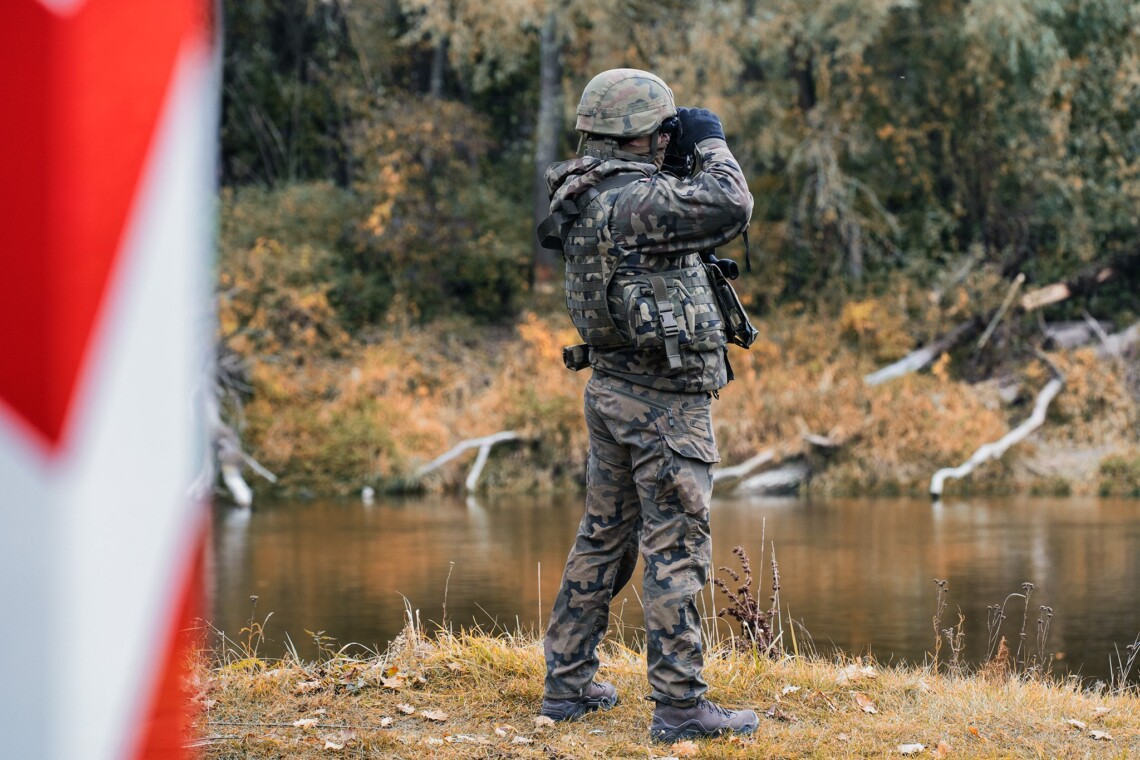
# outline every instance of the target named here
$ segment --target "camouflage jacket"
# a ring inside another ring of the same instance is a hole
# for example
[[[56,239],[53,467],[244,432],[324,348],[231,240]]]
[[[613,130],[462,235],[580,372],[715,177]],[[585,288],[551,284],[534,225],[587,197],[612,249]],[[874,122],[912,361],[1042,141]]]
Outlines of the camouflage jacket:
[[[743,173],[724,140],[710,137],[700,143],[701,171],[684,180],[656,170],[653,164],[613,158],[604,160],[587,156],[551,165],[545,175],[550,192],[552,211],[566,198],[572,199],[614,174],[637,172],[646,176],[601,196],[601,203],[608,204],[608,222],[598,232],[598,246],[603,255],[618,257],[610,269],[619,271],[607,290],[610,313],[619,330],[628,336],[631,330],[623,298],[620,272],[655,273],[700,266],[699,252],[725,244],[747,228],[753,204]],[[718,342],[707,350],[685,350],[683,367],[671,368],[663,352],[642,350],[634,344],[590,349],[590,363],[594,370],[656,389],[685,392],[712,391],[724,386],[728,382],[723,333]]]

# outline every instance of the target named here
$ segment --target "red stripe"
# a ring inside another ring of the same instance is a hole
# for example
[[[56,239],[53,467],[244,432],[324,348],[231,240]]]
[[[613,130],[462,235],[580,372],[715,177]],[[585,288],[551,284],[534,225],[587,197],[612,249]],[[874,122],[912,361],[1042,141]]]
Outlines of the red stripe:
[[[70,17],[51,13],[37,0],[7,0],[0,34],[0,210],[0,397],[54,448],[60,444],[109,281],[122,248],[125,228],[168,90],[179,50],[188,37],[206,34],[204,0],[88,0]]]
[[[146,707],[142,724],[139,728],[138,750],[132,755],[139,759],[188,758],[194,754],[185,748],[191,737],[190,694],[185,683],[194,656],[202,644],[201,622],[204,610],[204,597],[201,580],[208,527],[204,505],[199,511],[203,516],[196,525],[197,535],[189,560],[183,568],[175,589],[179,602],[170,609],[174,617],[163,625],[164,645],[157,654],[162,658],[155,663],[155,679],[142,702]]]

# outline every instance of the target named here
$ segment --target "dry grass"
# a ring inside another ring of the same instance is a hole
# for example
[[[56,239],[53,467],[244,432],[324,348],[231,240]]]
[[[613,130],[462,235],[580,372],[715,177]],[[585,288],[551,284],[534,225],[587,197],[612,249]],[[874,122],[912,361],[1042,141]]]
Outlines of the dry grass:
[[[884,757],[904,754],[904,745],[923,744],[921,756],[987,758],[1032,757],[1126,757],[1140,754],[1140,700],[1134,691],[1095,694],[1065,683],[998,675],[956,676],[934,673],[931,668],[883,667],[867,659],[830,661],[812,657],[765,658],[727,646],[709,656],[705,671],[715,699],[725,705],[753,707],[762,717],[754,736],[668,745],[652,744],[647,737],[653,704],[641,698],[647,693],[642,654],[612,641],[603,645],[601,678],[614,682],[622,699],[611,712],[595,713],[568,724],[543,725],[535,720],[542,695],[543,669],[541,646],[534,638],[443,632],[429,638],[411,624],[384,653],[329,652],[321,662],[265,661],[240,648],[199,660],[195,668],[197,745],[204,758],[336,757],[447,758],[777,757],[786,758]]]
[[[491,490],[540,491],[575,485],[583,476],[586,442],[581,399],[588,373],[568,372],[561,363],[561,347],[578,341],[565,316],[527,313],[514,326],[473,332],[469,325],[438,322],[427,327],[393,323],[371,343],[337,342],[334,353],[308,352],[291,360],[259,358],[252,362],[253,398],[245,409],[247,444],[256,458],[282,476],[287,492],[351,493],[368,484],[381,490],[408,486],[417,468],[464,440],[511,429],[524,435],[527,443],[497,447],[480,485]],[[862,377],[901,351],[901,327],[882,317],[885,306],[860,301],[833,319],[790,310],[758,324],[762,336],[750,350],[730,352],[737,379],[723,391],[713,413],[724,466],[739,463],[766,449],[783,458],[814,454],[804,439],[807,433],[830,437],[843,445],[826,462],[818,461],[812,491],[825,494],[925,494],[933,471],[965,461],[980,445],[997,439],[1025,418],[1029,404],[1048,376],[1044,363],[1032,362],[1020,369],[1021,403],[1003,404],[994,385],[975,386],[958,379],[952,359],[946,355],[930,369],[870,388]],[[1067,383],[1039,434],[952,488],[982,491],[1096,491],[1098,466],[1106,457],[1132,455],[1140,409],[1127,386],[1124,369],[1085,350],[1051,356],[1066,374]],[[419,484],[429,490],[457,488],[465,477],[473,456],[460,457]],[[1084,470],[1070,472],[1060,464],[1078,458],[1089,460]]]

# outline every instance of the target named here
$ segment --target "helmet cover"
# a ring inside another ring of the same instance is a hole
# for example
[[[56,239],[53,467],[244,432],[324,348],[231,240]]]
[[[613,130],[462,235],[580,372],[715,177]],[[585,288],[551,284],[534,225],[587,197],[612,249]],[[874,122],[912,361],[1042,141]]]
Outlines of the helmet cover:
[[[584,89],[577,110],[576,130],[583,132],[626,139],[653,133],[663,121],[677,113],[671,89],[657,75],[637,69],[620,68],[604,71],[594,77]]]

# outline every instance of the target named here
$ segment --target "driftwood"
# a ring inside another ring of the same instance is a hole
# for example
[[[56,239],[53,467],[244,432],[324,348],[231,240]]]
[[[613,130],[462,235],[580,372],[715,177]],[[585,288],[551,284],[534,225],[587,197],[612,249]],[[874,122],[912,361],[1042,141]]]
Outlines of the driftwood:
[[[760,468],[773,462],[775,458],[774,451],[766,450],[755,455],[741,464],[721,469],[715,469],[712,477],[714,484],[728,483],[732,484],[745,478]]]
[[[1101,357],[1120,357],[1126,352],[1140,344],[1140,322],[1123,331],[1102,337],[1098,353]]]
[[[1104,283],[1118,276],[1133,274],[1140,268],[1140,248],[1126,253],[1119,254],[1105,261],[1095,263],[1078,271],[1063,282],[1053,283],[1026,293],[1020,300],[1020,308],[1027,312],[1033,311],[1068,299],[1072,297],[1091,293]]]
[[[473,492],[476,488],[478,480],[487,461],[491,448],[496,444],[507,441],[521,440],[521,436],[515,431],[502,431],[492,435],[463,441],[444,454],[419,468],[414,475],[418,478],[454,459],[462,453],[473,448],[478,448],[479,452],[465,482],[465,488],[468,493]]]
[[[1065,349],[1072,349],[1092,342],[1098,339],[1102,340],[1108,337],[1106,328],[1111,329],[1113,325],[1096,322],[1090,318],[1082,321],[1071,321],[1050,323],[1045,327],[1044,334],[1043,347],[1048,350]]]
[[[796,458],[786,461],[777,467],[749,477],[738,484],[734,490],[735,494],[758,495],[793,495],[797,493],[801,485],[807,481],[811,474],[811,465],[803,458]]]
[[[979,325],[975,319],[960,324],[948,333],[935,341],[894,363],[865,376],[864,383],[869,386],[874,386],[924,368],[963,339],[977,330]]]
[[[1029,418],[997,441],[985,444],[978,449],[966,462],[957,467],[939,469],[931,479],[930,488],[931,497],[936,500],[940,499],[946,478],[964,478],[986,461],[1000,459],[1011,446],[1023,440],[1044,423],[1046,413],[1050,404],[1063,387],[1064,377],[1054,365],[1046,359],[1054,375],[1046,384],[1038,395],[1033,411]]]

